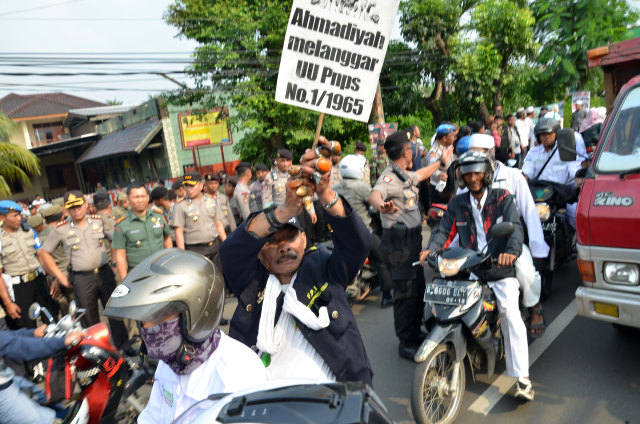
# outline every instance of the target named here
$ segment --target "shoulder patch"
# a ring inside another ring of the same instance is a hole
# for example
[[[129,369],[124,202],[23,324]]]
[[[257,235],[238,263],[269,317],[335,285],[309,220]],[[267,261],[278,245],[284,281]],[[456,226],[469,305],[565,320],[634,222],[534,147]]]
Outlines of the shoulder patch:
[[[118,224],[125,220],[126,218],[126,216],[123,216],[121,217],[116,220],[116,224]]]
[[[182,198],[178,200],[175,202],[177,204],[182,202],[187,198]]]
[[[160,215],[164,214],[163,213],[161,210],[154,206],[153,208],[152,206],[152,212],[154,212]]]
[[[102,216],[93,214],[89,216],[94,219],[98,219],[103,220]]]
[[[388,175],[384,177],[383,180],[384,182],[388,183],[392,181],[392,177]]]
[[[58,228],[64,225],[65,224],[69,223],[68,222],[68,221],[64,219],[54,224],[55,228]]]

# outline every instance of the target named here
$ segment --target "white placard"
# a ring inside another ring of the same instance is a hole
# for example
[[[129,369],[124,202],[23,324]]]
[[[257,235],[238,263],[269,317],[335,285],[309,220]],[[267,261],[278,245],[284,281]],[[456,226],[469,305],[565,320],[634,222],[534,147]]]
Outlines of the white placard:
[[[343,0],[294,0],[283,47],[276,90],[276,101],[337,116],[364,122],[368,121],[386,51],[398,8],[399,0],[358,0],[347,2]],[[352,3],[351,7],[344,3]]]

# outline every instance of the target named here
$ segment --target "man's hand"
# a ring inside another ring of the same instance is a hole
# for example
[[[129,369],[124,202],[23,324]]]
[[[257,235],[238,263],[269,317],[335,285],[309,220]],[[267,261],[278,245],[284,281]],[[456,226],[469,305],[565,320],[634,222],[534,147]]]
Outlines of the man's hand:
[[[50,293],[49,293],[52,299],[54,299],[58,296],[59,292],[59,288],[57,279],[54,278],[54,279],[49,280],[51,281],[50,286]]]
[[[389,202],[384,202],[380,207],[380,213],[387,214],[391,214],[395,213],[400,209],[396,206],[395,206],[393,201],[387,201]]]
[[[42,324],[42,325],[34,330],[34,337],[39,338],[40,338],[44,337],[47,326],[46,324]]]
[[[72,345],[74,346],[80,342],[80,341],[83,337],[84,336],[82,332],[71,332],[70,334],[69,332],[65,338],[65,345],[68,346]]]
[[[21,309],[17,304],[13,302],[9,302],[8,305],[5,305],[5,310],[8,316],[15,320],[22,318],[21,317]]]
[[[309,216],[310,214],[312,224],[315,225],[317,221],[317,215],[314,213],[309,212]]]
[[[62,277],[63,278],[58,278],[56,279],[58,283],[67,288],[71,288],[72,287],[68,280],[67,276],[63,274]]]
[[[448,146],[450,147],[445,148],[440,157],[440,158],[444,164],[447,164],[451,158],[453,154],[453,146]]]
[[[282,223],[286,222],[293,217],[297,216],[302,212],[303,204],[302,198],[297,195],[296,191],[300,186],[304,185],[304,179],[290,179],[286,185],[286,194],[285,201],[282,205],[278,206],[274,212],[278,221]]]
[[[498,258],[498,265],[501,266],[511,266],[515,262],[517,258],[515,255],[506,253],[501,253]]]
[[[442,172],[438,175],[438,179],[441,181],[445,181],[446,182],[448,177],[446,172]]]
[[[425,261],[427,257],[431,252],[431,250],[427,249],[428,250],[421,251],[419,255],[419,259],[421,267],[422,266],[424,266]]]

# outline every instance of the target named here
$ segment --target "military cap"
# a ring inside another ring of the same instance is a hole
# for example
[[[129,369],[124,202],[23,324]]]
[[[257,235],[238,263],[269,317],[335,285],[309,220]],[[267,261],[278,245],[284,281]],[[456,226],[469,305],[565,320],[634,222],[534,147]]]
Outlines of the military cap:
[[[191,171],[193,172],[189,172],[184,175],[182,184],[185,185],[195,186],[197,184],[202,181],[202,177],[200,173],[196,171]]]
[[[43,224],[43,218],[40,214],[36,214],[28,217],[27,220],[28,225],[32,227],[33,228],[35,228]]]
[[[237,185],[237,177],[235,176],[231,176],[227,178],[226,182],[230,184],[234,187]]]
[[[76,206],[80,206],[84,204],[85,200],[83,194],[77,190],[73,190],[66,193],[64,197],[64,206],[68,209]]]
[[[367,151],[367,148],[365,144],[361,142],[356,142],[355,146],[355,150],[366,151]]]
[[[182,185],[183,179],[181,178],[177,178],[172,184],[172,189],[175,190],[179,189]]]
[[[436,133],[439,134],[449,134],[455,130],[455,127],[451,124],[440,124],[436,129]]]
[[[255,165],[255,170],[258,171],[258,170],[263,171],[269,171],[269,170],[265,164],[262,163],[258,163],[260,164]]]
[[[62,212],[62,207],[59,205],[55,204],[51,206],[41,210],[40,213],[41,211],[42,216],[46,218],[55,215],[61,214]]]
[[[168,195],[168,191],[165,187],[161,186],[158,186],[151,191],[150,196],[150,200],[152,201],[164,198]]]
[[[220,182],[220,177],[215,173],[209,173],[205,175],[205,181],[216,181]]]
[[[0,202],[0,213],[7,214],[5,213],[14,212],[22,212],[23,210],[21,206],[16,202],[11,200],[3,200],[1,201]]]
[[[106,207],[110,204],[111,204],[111,199],[109,194],[104,192],[99,192],[93,195],[93,201],[97,209],[102,209]]]
[[[282,148],[284,149],[278,149],[277,152],[277,156],[278,158],[282,158],[290,160],[293,160],[293,156],[290,150],[286,149]]]
[[[127,195],[125,191],[120,191],[117,196],[117,201],[123,201],[127,200]]]
[[[57,205],[61,207],[64,206],[64,201],[63,197],[59,197],[54,199],[53,199],[52,203],[53,205]]]

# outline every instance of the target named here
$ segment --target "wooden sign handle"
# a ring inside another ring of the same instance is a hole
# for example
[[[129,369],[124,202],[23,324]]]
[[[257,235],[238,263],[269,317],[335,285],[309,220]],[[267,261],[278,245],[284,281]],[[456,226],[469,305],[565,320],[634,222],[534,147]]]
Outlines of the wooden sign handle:
[[[312,150],[316,149],[318,143],[318,139],[320,135],[322,127],[324,117],[324,113],[322,112],[321,112],[318,120],[314,141],[312,146]]]

